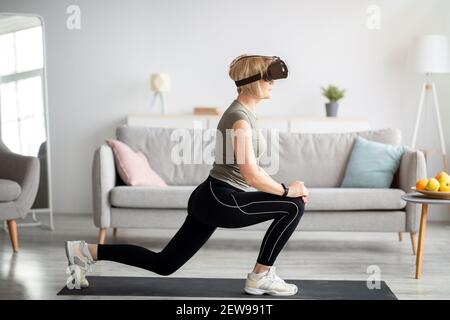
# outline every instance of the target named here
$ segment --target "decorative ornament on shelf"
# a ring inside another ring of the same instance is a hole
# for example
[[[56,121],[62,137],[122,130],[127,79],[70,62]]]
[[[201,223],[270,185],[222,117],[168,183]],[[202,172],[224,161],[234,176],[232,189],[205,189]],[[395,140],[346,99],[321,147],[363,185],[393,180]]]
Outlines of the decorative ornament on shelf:
[[[218,107],[213,107],[199,106],[195,106],[193,111],[194,115],[220,115],[221,113],[220,108]]]
[[[150,87],[151,91],[154,91],[154,95],[151,106],[152,110],[157,100],[159,99],[161,103],[161,114],[164,115],[166,114],[165,106],[164,93],[170,91],[170,76],[166,73],[155,73],[150,75]]]
[[[345,90],[342,90],[338,88],[339,87],[332,85],[330,85],[325,88],[326,87],[322,87],[322,93],[329,101],[326,105],[326,113],[327,117],[335,117],[337,116],[338,108],[338,101],[343,98],[345,94]]]

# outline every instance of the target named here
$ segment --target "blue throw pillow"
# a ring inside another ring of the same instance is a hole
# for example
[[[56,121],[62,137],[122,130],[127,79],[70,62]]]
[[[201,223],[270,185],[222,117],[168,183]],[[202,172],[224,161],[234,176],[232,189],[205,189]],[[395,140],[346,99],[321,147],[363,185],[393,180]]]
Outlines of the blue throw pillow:
[[[405,150],[405,146],[396,146],[368,140],[358,136],[352,151],[341,187],[370,188],[389,188],[392,182],[393,177],[399,166],[403,154]]]

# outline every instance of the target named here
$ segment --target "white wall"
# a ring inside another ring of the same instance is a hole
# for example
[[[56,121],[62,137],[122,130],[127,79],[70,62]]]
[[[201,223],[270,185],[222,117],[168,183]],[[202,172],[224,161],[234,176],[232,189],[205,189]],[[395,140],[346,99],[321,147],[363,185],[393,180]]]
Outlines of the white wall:
[[[290,68],[289,80],[277,82],[272,99],[261,104],[258,111],[262,115],[288,114],[307,115],[324,115],[324,100],[320,95],[320,86],[332,83],[347,88],[347,97],[342,101],[339,116],[369,117],[373,128],[396,127],[401,128],[406,145],[410,144],[422,78],[406,71],[405,64],[408,46],[415,35],[429,33],[444,33],[450,36],[450,2],[446,0],[345,0],[273,1],[261,0],[239,1],[235,0],[219,1],[197,0],[190,1],[98,0],[50,1],[1,0],[0,11],[35,13],[42,15],[46,24],[49,104],[54,206],[57,213],[73,212],[86,213],[91,211],[91,166],[94,149],[108,137],[114,137],[114,129],[131,112],[146,112],[149,107],[148,75],[156,70],[171,73],[172,89],[167,99],[169,113],[190,112],[195,105],[215,105],[226,108],[235,96],[235,89],[227,74],[227,66],[234,57],[242,53],[278,55],[286,59]],[[450,150],[450,76],[437,78],[447,146]],[[70,31],[66,27],[66,7],[75,3],[81,7],[81,30]],[[371,3],[381,7],[381,30],[369,30],[366,26],[366,9]],[[436,142],[437,131],[432,130],[433,123],[429,120],[427,131],[422,131],[418,146],[427,146]],[[447,219],[450,215],[445,207],[431,207],[431,219]],[[443,166],[430,159],[430,176]]]

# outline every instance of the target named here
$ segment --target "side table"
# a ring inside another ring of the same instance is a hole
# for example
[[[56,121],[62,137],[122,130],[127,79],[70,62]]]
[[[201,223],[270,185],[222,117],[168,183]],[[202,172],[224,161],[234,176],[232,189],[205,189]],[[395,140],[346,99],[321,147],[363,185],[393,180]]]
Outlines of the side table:
[[[417,252],[416,261],[416,269],[415,278],[418,279],[421,277],[422,269],[422,260],[424,249],[425,236],[426,226],[426,222],[428,209],[428,205],[431,204],[450,205],[450,199],[438,199],[426,197],[420,193],[414,192],[416,193],[408,193],[401,196],[402,199],[408,202],[416,203],[422,205],[421,212],[421,216],[419,230],[419,236]]]

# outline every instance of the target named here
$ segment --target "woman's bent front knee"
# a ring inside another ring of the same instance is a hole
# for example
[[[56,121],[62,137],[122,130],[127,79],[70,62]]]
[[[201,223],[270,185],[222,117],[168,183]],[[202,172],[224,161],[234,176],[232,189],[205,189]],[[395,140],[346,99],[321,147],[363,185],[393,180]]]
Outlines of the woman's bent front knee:
[[[301,216],[303,214],[304,210],[304,203],[301,197],[297,197],[295,198],[289,198],[289,201],[295,205],[295,206],[296,207],[291,210],[290,211],[291,214],[297,214]]]

